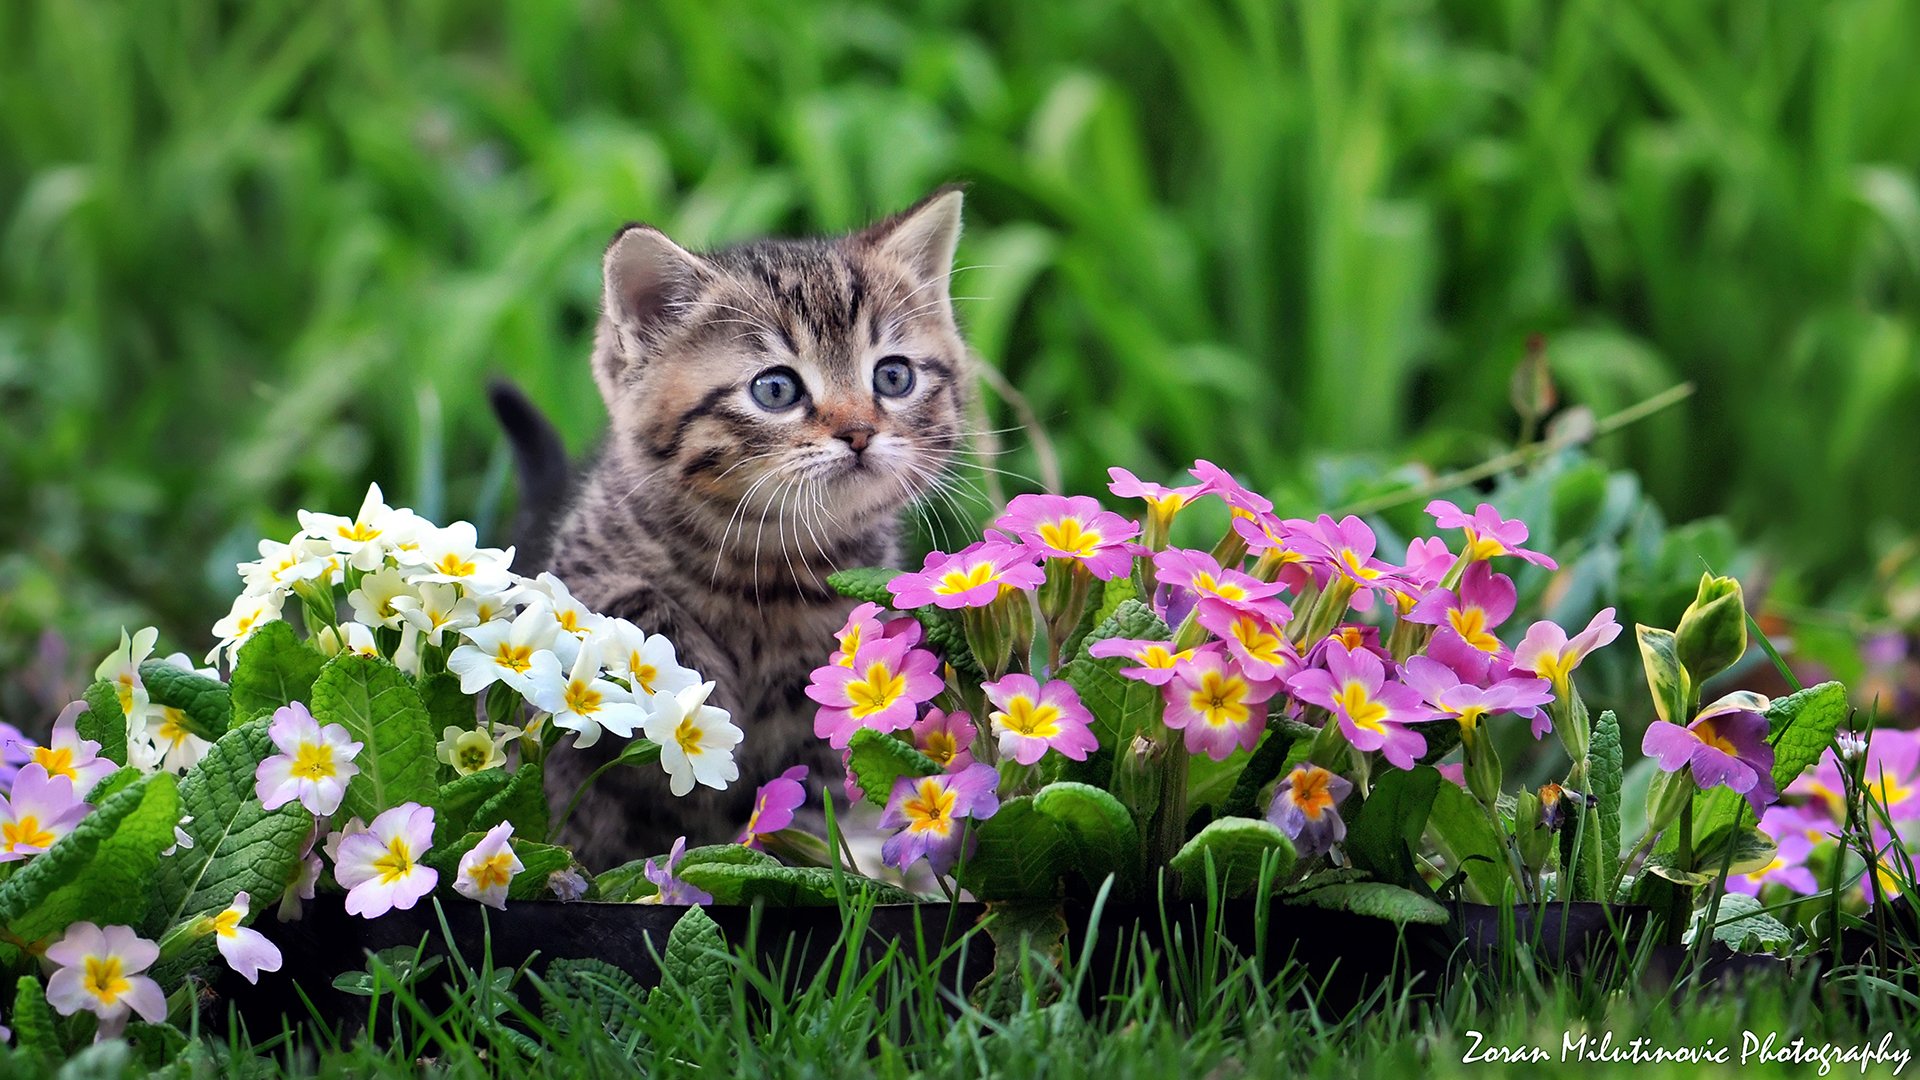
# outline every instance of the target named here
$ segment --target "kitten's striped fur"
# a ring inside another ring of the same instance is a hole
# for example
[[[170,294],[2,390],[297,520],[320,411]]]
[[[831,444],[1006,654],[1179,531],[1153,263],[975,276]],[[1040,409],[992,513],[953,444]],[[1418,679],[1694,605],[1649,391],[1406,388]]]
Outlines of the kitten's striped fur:
[[[695,844],[730,839],[745,822],[756,786],[795,762],[810,765],[817,780],[838,775],[839,757],[811,735],[814,704],[804,694],[811,670],[823,662],[851,604],[828,590],[824,577],[837,568],[889,564],[897,558],[898,513],[938,481],[963,435],[965,349],[953,316],[947,282],[960,223],[961,192],[945,188],[914,207],[859,233],[840,238],[761,241],[695,256],[646,226],[628,226],[607,249],[605,306],[591,363],[610,416],[610,436],[555,535],[550,567],[584,603],[672,639],[683,662],[718,683],[712,702],[728,710],[746,735],[737,755],[741,778],[724,794],[702,787],[676,800],[656,770],[615,769],[595,784],[561,838],[591,867],[663,852],[678,835]],[[553,755],[548,789],[559,806],[617,746],[605,739],[598,748]],[[755,376],[782,365],[798,373],[808,392],[798,404],[777,412],[758,407],[748,389]],[[906,357],[915,372],[915,388],[903,398],[883,397],[872,386],[877,362]]]

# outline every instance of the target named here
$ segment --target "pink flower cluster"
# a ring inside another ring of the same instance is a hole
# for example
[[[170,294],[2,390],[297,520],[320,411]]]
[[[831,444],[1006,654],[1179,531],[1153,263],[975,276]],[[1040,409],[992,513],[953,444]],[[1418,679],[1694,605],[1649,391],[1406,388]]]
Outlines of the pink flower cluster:
[[[1784,800],[1766,808],[1758,827],[1776,842],[1777,852],[1767,864],[1728,876],[1727,889],[1755,896],[1771,884],[1798,895],[1812,895],[1834,883],[1834,860],[1859,869],[1861,890],[1869,904],[1880,896],[1900,893],[1903,865],[1912,858],[1910,840],[1920,836],[1920,731],[1882,728],[1863,736],[1841,733],[1836,747],[1827,749],[1815,766],[1788,785]],[[1883,821],[1878,810],[1869,810],[1867,824],[1877,864],[1865,869],[1853,855],[1840,852],[1839,839],[1847,824],[1847,777],[1857,769],[1867,797],[1887,815]]]

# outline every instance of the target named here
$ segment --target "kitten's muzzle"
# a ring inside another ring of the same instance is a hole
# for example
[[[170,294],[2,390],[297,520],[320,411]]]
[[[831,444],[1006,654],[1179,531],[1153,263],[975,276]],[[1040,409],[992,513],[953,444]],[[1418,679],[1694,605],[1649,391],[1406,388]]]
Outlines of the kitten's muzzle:
[[[876,432],[876,427],[867,423],[852,423],[844,426],[834,432],[834,437],[847,443],[857,455],[866,450]]]

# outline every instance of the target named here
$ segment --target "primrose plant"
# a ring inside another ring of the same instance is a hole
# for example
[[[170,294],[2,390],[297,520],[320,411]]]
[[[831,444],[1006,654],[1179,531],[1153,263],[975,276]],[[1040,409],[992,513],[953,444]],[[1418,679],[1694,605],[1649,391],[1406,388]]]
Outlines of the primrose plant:
[[[567,850],[554,844],[543,775],[550,755],[612,737],[626,745],[607,767],[665,768],[677,795],[699,784],[723,789],[737,777],[731,756],[742,735],[725,712],[705,703],[714,685],[678,663],[670,641],[584,608],[552,574],[528,580],[510,571],[511,551],[479,547],[471,524],[440,528],[406,509],[388,507],[374,486],[354,517],[301,512],[302,531],[287,542],[261,541],[258,559],[239,565],[244,590],[213,630],[219,640],[201,668],[181,654],[155,660],[155,631],[125,635],[83,698],[60,713],[44,746],[12,739],[12,774],[0,797],[0,965],[20,983],[10,1016],[89,1013],[105,1035],[131,1022],[178,1020],[193,1007],[190,981],[221,960],[250,981],[281,966],[279,951],[250,925],[264,910],[291,919],[322,890],[343,892],[347,912],[372,918],[438,893],[496,907],[531,897],[581,898],[589,881]],[[52,971],[42,988],[40,955]]]

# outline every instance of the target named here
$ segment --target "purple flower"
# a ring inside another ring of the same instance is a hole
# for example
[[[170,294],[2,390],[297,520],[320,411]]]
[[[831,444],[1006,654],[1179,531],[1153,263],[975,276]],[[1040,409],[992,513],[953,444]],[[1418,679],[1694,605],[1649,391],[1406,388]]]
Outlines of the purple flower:
[[[1397,583],[1398,569],[1374,557],[1378,540],[1370,527],[1358,517],[1350,515],[1337,522],[1329,515],[1322,514],[1310,527],[1310,535],[1326,553],[1321,566],[1333,575],[1346,578],[1360,588],[1355,594],[1355,603],[1362,603],[1362,593],[1375,586],[1389,586]]]
[[[1808,834],[1800,815],[1790,808],[1777,805],[1768,809],[1759,821],[1759,829],[1777,842],[1777,855],[1766,865],[1750,872],[1729,874],[1727,881],[1728,891],[1757,896],[1765,884],[1777,883],[1800,895],[1810,895],[1819,891],[1819,886],[1806,861],[1816,843]]]
[[[1208,553],[1170,547],[1154,555],[1154,565],[1161,585],[1187,590],[1198,600],[1211,598],[1238,610],[1264,618],[1275,624],[1283,624],[1291,618],[1291,609],[1277,596],[1285,587],[1278,582],[1265,582],[1237,570],[1225,569]]]
[[[1186,505],[1205,491],[1205,486],[1200,484],[1171,488],[1155,483],[1143,481],[1127,470],[1112,466],[1108,471],[1111,480],[1109,492],[1123,498],[1140,498],[1147,502],[1151,514],[1163,523],[1169,523]]]
[[[1140,533],[1140,525],[1103,508],[1092,497],[1024,494],[1015,498],[994,525],[1017,535],[1036,556],[1080,562],[1096,578],[1107,581],[1130,573],[1134,557],[1129,542]]]
[[[1530,673],[1549,680],[1560,694],[1566,694],[1570,675],[1588,654],[1612,642],[1622,629],[1614,619],[1614,608],[1608,607],[1597,613],[1583,631],[1570,639],[1562,628],[1552,622],[1540,621],[1533,624],[1514,651],[1512,666],[1515,671]]]
[[[1421,702],[1419,693],[1407,685],[1389,680],[1386,664],[1369,650],[1351,651],[1340,642],[1332,642],[1321,655],[1326,667],[1309,670],[1295,677],[1290,685],[1296,698],[1329,709],[1351,744],[1360,751],[1380,751],[1389,762],[1400,768],[1412,768],[1416,757],[1426,750],[1425,738],[1405,725],[1434,719],[1434,714]]]
[[[1688,726],[1658,720],[1650,725],[1643,739],[1643,753],[1656,759],[1660,769],[1671,773],[1690,767],[1694,782],[1703,789],[1724,785],[1746,798],[1757,816],[1779,797],[1771,775],[1775,753],[1767,741],[1768,723],[1761,711],[1766,700],[1745,693],[1730,695],[1706,709]]]
[[[758,789],[753,809],[743,832],[736,842],[755,848],[760,848],[760,837],[789,827],[793,822],[795,811],[805,803],[807,795],[805,783],[809,770],[803,765],[790,768]]]
[[[1083,761],[1098,744],[1090,728],[1093,718],[1069,683],[1056,679],[1042,685],[1027,674],[1009,674],[997,681],[985,683],[981,688],[995,708],[989,715],[990,729],[999,739],[999,754],[1025,766],[1036,762],[1049,750],[1056,750],[1071,760]]]
[[[1453,503],[1445,500],[1433,500],[1426,508],[1440,528],[1460,528],[1464,530],[1466,543],[1461,557],[1473,561],[1483,560],[1501,555],[1512,556],[1548,569],[1557,569],[1557,563],[1546,555],[1526,549],[1522,546],[1528,538],[1529,531],[1525,523],[1517,519],[1504,519],[1490,503],[1480,503],[1470,517]]]
[[[1225,760],[1237,749],[1253,749],[1267,725],[1266,702],[1281,688],[1277,682],[1256,682],[1217,649],[1203,649],[1176,665],[1174,679],[1165,688],[1164,722],[1169,729],[1184,731],[1184,745],[1189,753],[1203,753],[1217,761]]]
[[[1451,627],[1467,644],[1484,653],[1497,656],[1506,649],[1493,631],[1512,615],[1516,605],[1516,590],[1511,578],[1493,572],[1488,562],[1474,562],[1464,573],[1457,592],[1442,588],[1434,588],[1415,604],[1407,616],[1409,621],[1427,625]]]
[[[929,708],[925,716],[910,728],[914,747],[936,762],[947,772],[959,772],[974,763],[972,748],[977,733],[971,716],[963,711],[947,713],[938,708]]]
[[[864,643],[885,638],[883,626],[877,615],[883,610],[879,604],[870,602],[859,605],[852,610],[841,630],[835,634],[837,649],[829,656],[829,664],[851,668],[855,654]]]
[[[7,793],[20,766],[32,760],[33,745],[17,728],[0,720],[0,796]]]
[[[952,555],[930,552],[919,572],[899,574],[887,583],[896,608],[904,610],[930,605],[950,610],[988,606],[1006,589],[1025,590],[1036,588],[1044,581],[1045,574],[1028,548],[995,540],[978,542]]]
[[[1265,515],[1272,511],[1273,505],[1271,501],[1239,484],[1227,471],[1207,460],[1199,459],[1190,471],[1190,475],[1201,482],[1201,493],[1220,496],[1235,512],[1235,517]]]
[[[1458,560],[1441,538],[1433,537],[1410,541],[1403,572],[1411,584],[1420,587],[1430,587],[1441,582]]]
[[[1299,589],[1311,578],[1313,566],[1323,563],[1329,557],[1322,546],[1310,536],[1311,523],[1295,519],[1283,520],[1271,514],[1246,515],[1235,514],[1231,527],[1248,544],[1248,550],[1259,557],[1261,562],[1274,569],[1271,578],[1289,589]]]
[[[1294,843],[1297,853],[1303,858],[1323,854],[1344,838],[1347,829],[1337,807],[1351,794],[1352,785],[1349,781],[1319,766],[1304,762],[1297,765],[1275,788],[1266,819],[1287,834]]]
[[[1872,799],[1886,807],[1889,817],[1895,821],[1920,821],[1920,732],[1878,728],[1868,736],[1863,780]],[[1813,770],[1798,777],[1788,787],[1788,794],[1803,795],[1831,815],[1836,823],[1843,821],[1845,813],[1845,787],[1843,765],[1830,747],[1825,751]]]
[[[1156,686],[1163,686],[1173,679],[1175,666],[1179,660],[1192,655],[1192,650],[1174,653],[1168,641],[1151,639],[1128,639],[1110,638],[1097,641],[1088,646],[1089,656],[1096,658],[1124,657],[1134,661],[1137,666],[1120,668],[1118,674]]]
[[[998,811],[997,772],[992,766],[977,762],[958,773],[923,777],[898,777],[879,823],[882,828],[901,830],[883,843],[882,862],[903,872],[924,856],[936,874],[946,874],[959,859],[966,834],[962,821],[987,819]]]
[[[1279,625],[1211,598],[1204,598],[1197,606],[1197,619],[1200,625],[1218,637],[1249,678],[1260,683],[1281,680],[1303,667],[1301,658]]]
[[[1463,682],[1455,671],[1443,663],[1426,656],[1411,657],[1403,670],[1403,680],[1442,715],[1454,718],[1464,731],[1475,727],[1487,716],[1499,713],[1525,711],[1534,718],[1533,735],[1537,740],[1551,728],[1539,708],[1552,700],[1551,686],[1544,680],[1532,678],[1503,679],[1485,687]]]
[[[817,737],[829,739],[833,748],[845,749],[856,730],[863,727],[887,733],[908,727],[915,720],[919,705],[937,696],[945,686],[938,672],[939,660],[932,652],[911,648],[906,638],[896,637],[870,641],[860,647],[850,667],[829,664],[814,670],[805,694],[821,706],[816,713],[814,731]]]
[[[683,835],[675,841],[664,861],[664,866],[657,865],[654,859],[648,858],[643,868],[644,875],[659,890],[653,897],[645,898],[645,902],[672,905],[705,905],[714,902],[711,895],[676,877],[674,873],[685,854],[686,839]]]
[[[49,776],[45,768],[36,763],[20,767],[8,796],[0,799],[0,863],[22,860],[44,852],[69,833],[92,808],[76,791],[72,780],[67,775]]]

